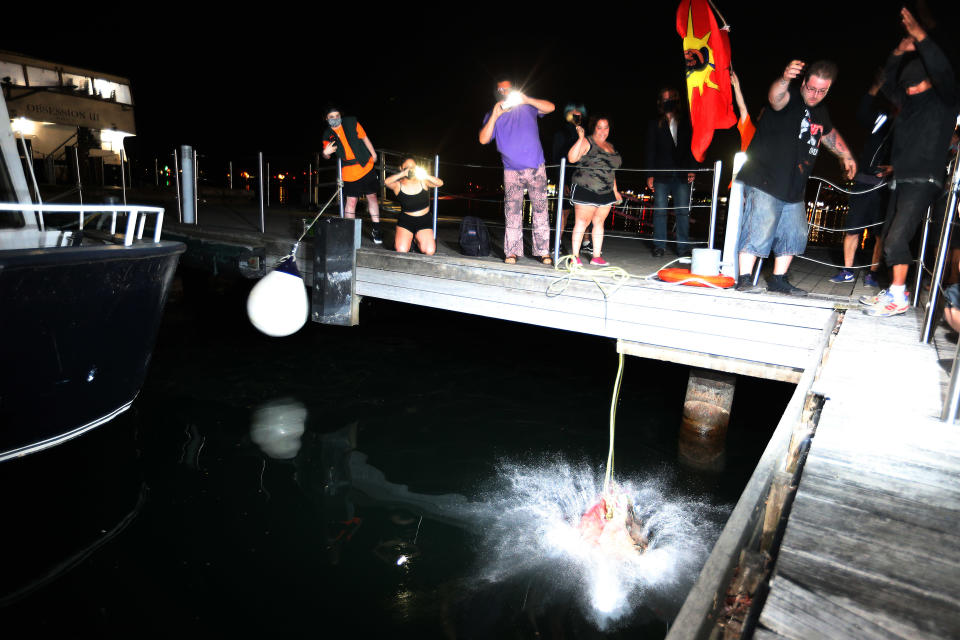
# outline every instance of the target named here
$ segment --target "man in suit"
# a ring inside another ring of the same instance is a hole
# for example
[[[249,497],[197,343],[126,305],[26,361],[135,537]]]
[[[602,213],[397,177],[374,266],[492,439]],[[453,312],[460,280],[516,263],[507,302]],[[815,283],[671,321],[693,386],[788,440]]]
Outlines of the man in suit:
[[[679,256],[690,255],[689,228],[690,185],[694,179],[694,173],[686,171],[696,166],[691,150],[692,129],[688,120],[681,117],[683,111],[679,92],[672,88],[664,88],[658,94],[657,104],[660,117],[649,122],[646,139],[645,167],[655,170],[647,179],[647,188],[654,191],[654,239],[653,256],[664,256],[667,232],[667,212],[672,209],[676,218],[676,251]],[[672,195],[672,207],[668,201]]]

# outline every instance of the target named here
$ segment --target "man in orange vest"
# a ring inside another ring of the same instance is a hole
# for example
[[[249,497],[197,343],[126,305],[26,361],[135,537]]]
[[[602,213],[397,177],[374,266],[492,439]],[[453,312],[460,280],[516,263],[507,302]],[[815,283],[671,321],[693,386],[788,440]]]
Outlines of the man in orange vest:
[[[346,218],[354,218],[359,197],[366,197],[372,225],[372,238],[375,244],[382,245],[377,194],[379,187],[378,172],[373,171],[376,154],[372,143],[355,117],[342,117],[339,109],[331,106],[326,111],[327,128],[323,134],[323,157],[328,159],[335,154],[340,158],[343,184],[344,212]]]

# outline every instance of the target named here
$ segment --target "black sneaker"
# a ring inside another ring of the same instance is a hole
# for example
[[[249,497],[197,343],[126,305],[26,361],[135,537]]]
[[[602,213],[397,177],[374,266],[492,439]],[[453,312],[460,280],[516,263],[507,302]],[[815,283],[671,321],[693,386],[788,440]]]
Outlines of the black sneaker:
[[[656,258],[662,257],[665,253],[665,248],[656,247],[652,249],[652,256]]]
[[[593,257],[593,251],[592,244],[588,239],[582,242],[580,253],[589,257]]]
[[[371,232],[371,234],[373,241],[376,245],[382,245],[383,243],[381,232],[378,228],[374,227]]]
[[[737,291],[745,293],[758,293],[764,290],[761,285],[754,285],[752,279],[752,274],[744,274],[739,276],[736,286]]]
[[[808,292],[792,285],[788,280],[786,274],[781,275],[772,275],[767,281],[767,292],[779,293],[794,296],[807,296]]]

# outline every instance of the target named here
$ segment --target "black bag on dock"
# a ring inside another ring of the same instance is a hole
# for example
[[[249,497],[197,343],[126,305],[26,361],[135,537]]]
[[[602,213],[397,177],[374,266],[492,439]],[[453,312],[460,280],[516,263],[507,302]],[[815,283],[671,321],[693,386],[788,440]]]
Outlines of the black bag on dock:
[[[461,253],[467,256],[488,256],[490,253],[490,239],[488,231],[484,222],[475,216],[465,216],[461,224],[459,241]]]

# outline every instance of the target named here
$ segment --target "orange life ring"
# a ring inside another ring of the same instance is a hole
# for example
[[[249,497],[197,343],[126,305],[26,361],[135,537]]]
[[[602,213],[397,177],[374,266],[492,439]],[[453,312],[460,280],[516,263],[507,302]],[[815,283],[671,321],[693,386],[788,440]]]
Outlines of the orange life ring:
[[[661,281],[672,283],[680,283],[691,286],[729,288],[734,286],[736,282],[733,277],[722,275],[712,276],[692,275],[689,269],[677,268],[667,268],[659,271],[658,276]]]

